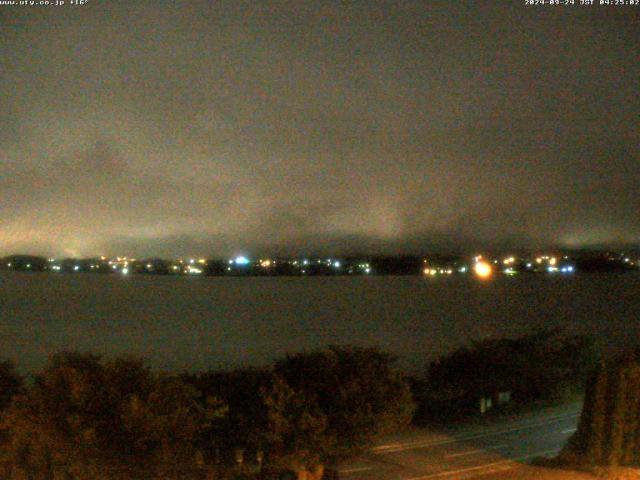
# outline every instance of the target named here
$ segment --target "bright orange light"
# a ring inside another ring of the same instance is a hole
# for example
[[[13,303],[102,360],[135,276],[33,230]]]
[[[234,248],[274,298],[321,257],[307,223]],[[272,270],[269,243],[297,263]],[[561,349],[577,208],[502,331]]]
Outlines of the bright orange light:
[[[486,278],[492,275],[492,270],[493,270],[490,264],[486,262],[482,261],[476,263],[474,267],[474,271],[476,275],[482,278]]]

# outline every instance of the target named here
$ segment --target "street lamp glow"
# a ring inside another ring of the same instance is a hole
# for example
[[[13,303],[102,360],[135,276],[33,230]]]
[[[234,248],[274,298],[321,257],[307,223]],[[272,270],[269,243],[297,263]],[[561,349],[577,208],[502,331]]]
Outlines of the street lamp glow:
[[[489,263],[482,261],[480,261],[475,264],[474,269],[475,274],[481,278],[487,278],[491,276],[493,270],[491,265]]]

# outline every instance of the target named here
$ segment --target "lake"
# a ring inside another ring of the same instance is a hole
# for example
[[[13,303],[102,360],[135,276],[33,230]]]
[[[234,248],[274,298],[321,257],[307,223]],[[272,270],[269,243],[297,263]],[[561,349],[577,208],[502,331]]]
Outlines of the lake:
[[[640,275],[634,273],[561,276],[534,275],[502,276],[486,281],[457,276],[444,278],[394,277],[220,278],[28,273],[0,272],[0,358],[14,359],[22,372],[31,372],[43,366],[49,354],[66,348],[112,355],[132,354],[145,357],[154,368],[175,371],[264,364],[285,354],[332,344],[376,345],[397,355],[401,366],[408,370],[420,369],[426,362],[461,345],[497,334],[516,335],[540,327],[562,327],[568,331],[594,333],[613,347],[637,344],[640,337]]]

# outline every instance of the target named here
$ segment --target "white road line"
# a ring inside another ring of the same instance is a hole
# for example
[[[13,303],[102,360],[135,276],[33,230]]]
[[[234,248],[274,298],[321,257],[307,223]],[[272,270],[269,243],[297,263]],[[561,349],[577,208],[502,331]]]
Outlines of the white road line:
[[[400,448],[404,445],[400,443],[395,443],[393,444],[389,444],[377,446],[372,448],[372,450],[376,450],[380,449],[381,450],[393,448]]]
[[[423,448],[433,446],[449,444],[459,442],[507,433],[533,428],[550,424],[573,417],[578,417],[580,413],[574,413],[556,417],[552,417],[542,422],[519,425],[515,427],[482,432],[443,440],[434,440],[419,442],[409,442],[402,444],[385,445],[372,448],[371,451],[380,454],[394,453],[406,450]]]
[[[563,434],[567,434],[575,432],[578,429],[574,428],[570,428],[572,429],[567,429],[562,431],[561,433]]]
[[[372,469],[372,467],[358,467],[354,468],[344,469],[339,470],[339,473],[344,474],[354,473],[358,472],[367,471]]]
[[[487,452],[491,450],[495,450],[503,448],[508,447],[508,445],[504,444],[502,445],[494,446],[461,452],[453,454],[446,455],[445,458],[452,458],[483,453]]]
[[[504,460],[467,468],[450,471],[440,472],[423,476],[407,478],[403,480],[424,480],[441,477],[447,477],[447,476],[463,474],[489,468],[489,467],[504,466],[510,465],[514,468],[518,466],[517,462],[538,456],[544,456],[550,454],[556,453],[557,449],[534,453],[524,456]]]

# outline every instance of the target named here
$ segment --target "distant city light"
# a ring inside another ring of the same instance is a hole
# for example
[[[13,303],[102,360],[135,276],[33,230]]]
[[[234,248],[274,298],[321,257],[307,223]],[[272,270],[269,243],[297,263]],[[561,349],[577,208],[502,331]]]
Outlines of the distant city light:
[[[474,271],[476,275],[482,278],[487,278],[491,275],[493,270],[492,266],[488,263],[483,261],[479,261],[475,264],[474,269]]]
[[[370,272],[371,274],[371,268],[366,267],[368,268],[365,269],[365,273],[369,274]]]
[[[334,262],[333,266],[336,268],[340,268],[341,264],[339,261],[335,261],[337,262]]]
[[[127,275],[129,273],[129,269],[127,268],[123,268],[121,272],[122,272],[123,275]]]
[[[251,262],[250,261],[247,257],[243,256],[239,256],[235,258],[235,263],[238,265],[247,265]]]

